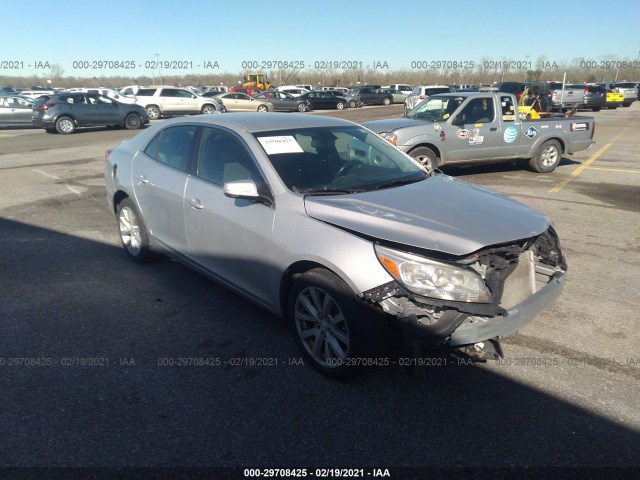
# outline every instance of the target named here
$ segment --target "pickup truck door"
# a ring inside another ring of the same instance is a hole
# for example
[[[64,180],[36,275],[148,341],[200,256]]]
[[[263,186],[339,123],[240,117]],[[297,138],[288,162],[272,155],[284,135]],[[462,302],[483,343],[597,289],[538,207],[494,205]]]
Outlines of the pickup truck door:
[[[519,151],[522,141],[522,122],[518,114],[518,108],[515,103],[515,97],[512,95],[506,95],[502,94],[499,98],[500,105],[498,110],[500,117],[500,146],[498,154],[498,158],[516,158],[520,152]],[[529,107],[521,107],[520,108],[526,109]],[[527,133],[531,136],[531,131]]]
[[[454,116],[451,123],[447,126],[446,137],[446,163],[462,162],[478,158],[489,159],[498,157],[501,140],[500,124],[496,116],[496,108],[493,96],[471,98]]]

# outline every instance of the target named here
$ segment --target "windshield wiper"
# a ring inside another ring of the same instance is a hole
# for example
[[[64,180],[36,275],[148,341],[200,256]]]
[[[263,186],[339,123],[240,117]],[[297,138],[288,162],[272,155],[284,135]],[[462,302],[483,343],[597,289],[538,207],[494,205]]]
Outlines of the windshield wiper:
[[[427,177],[421,177],[419,178],[415,177],[411,177],[413,178],[397,179],[392,181],[377,185],[372,188],[377,189],[382,189],[387,188],[414,183],[424,180]]]
[[[318,188],[311,188],[302,190],[298,192],[306,195],[324,195],[347,194],[351,194],[360,192],[364,191],[361,189],[357,189],[353,188],[349,189],[344,188],[340,189],[339,188],[335,189],[323,187]]]

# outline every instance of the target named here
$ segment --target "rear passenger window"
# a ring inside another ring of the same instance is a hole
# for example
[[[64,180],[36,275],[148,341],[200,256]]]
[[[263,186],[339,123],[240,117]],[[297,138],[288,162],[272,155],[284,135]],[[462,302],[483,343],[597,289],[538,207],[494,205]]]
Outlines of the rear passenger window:
[[[159,162],[185,172],[189,169],[189,161],[196,133],[198,127],[193,125],[187,125],[185,126],[178,126],[165,129],[152,140],[145,150],[145,154],[153,158]]]

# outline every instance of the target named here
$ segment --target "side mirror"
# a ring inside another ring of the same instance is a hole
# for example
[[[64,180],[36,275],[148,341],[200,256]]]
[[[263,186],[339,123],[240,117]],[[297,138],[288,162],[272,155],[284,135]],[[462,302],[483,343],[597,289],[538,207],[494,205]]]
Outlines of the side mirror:
[[[270,206],[272,205],[271,199],[259,193],[255,182],[251,180],[239,180],[225,183],[223,187],[223,192],[226,197],[251,200],[264,203]]]

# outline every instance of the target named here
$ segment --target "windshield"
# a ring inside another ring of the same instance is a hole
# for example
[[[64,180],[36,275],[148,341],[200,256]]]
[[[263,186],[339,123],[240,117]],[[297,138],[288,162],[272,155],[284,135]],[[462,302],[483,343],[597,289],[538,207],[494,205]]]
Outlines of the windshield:
[[[430,120],[436,122],[445,121],[454,113],[463,102],[465,98],[460,96],[435,95],[421,102],[405,115],[409,118],[421,120]]]
[[[268,156],[274,168],[287,187],[293,192],[310,194],[353,193],[380,189],[423,180],[427,175],[415,162],[377,135],[355,125],[354,126],[322,127],[263,132],[254,134]]]

